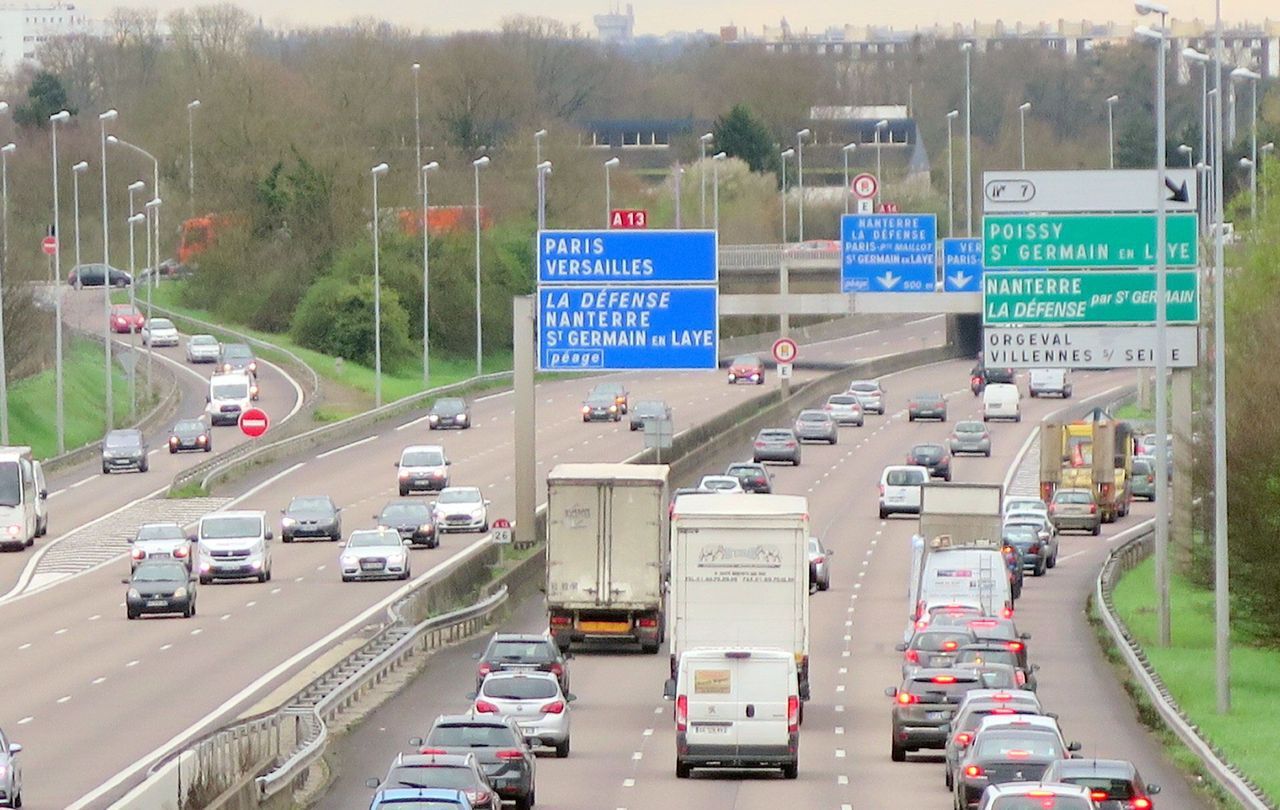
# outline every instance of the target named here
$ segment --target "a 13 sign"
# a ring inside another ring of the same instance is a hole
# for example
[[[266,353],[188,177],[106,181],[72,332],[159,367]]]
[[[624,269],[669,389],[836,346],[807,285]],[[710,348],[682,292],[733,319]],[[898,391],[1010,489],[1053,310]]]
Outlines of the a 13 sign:
[[[610,213],[608,226],[612,229],[646,229],[648,225],[647,211],[642,209],[613,209]]]

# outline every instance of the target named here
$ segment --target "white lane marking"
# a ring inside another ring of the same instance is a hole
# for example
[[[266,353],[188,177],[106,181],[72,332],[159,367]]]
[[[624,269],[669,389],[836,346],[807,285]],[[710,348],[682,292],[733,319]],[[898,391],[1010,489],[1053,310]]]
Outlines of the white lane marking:
[[[246,608],[250,608],[256,605],[257,603],[256,601],[252,600],[248,602],[245,604]]]
[[[66,489],[73,489],[81,486],[101,477],[101,474],[95,474],[67,486]]]
[[[426,414],[396,427],[395,430],[400,431],[407,429],[428,420],[430,418],[430,414]]]
[[[91,685],[97,685],[102,683],[106,680],[106,676],[100,676],[91,681]]]
[[[843,713],[845,709],[844,704],[836,704],[834,710],[838,713]]]
[[[323,571],[326,569],[327,565],[321,565],[316,568],[317,572]]]
[[[275,595],[280,593],[282,589],[280,587],[276,587],[270,591],[270,594]]]
[[[477,398],[472,401],[476,403],[487,401],[498,398],[512,395],[513,391],[510,389]]]
[[[199,634],[203,632],[203,628],[196,628],[191,631],[190,635],[194,636]]]
[[[19,725],[23,725],[28,724],[33,721],[34,717],[28,716],[21,719],[16,723]],[[105,348],[104,351],[105,354]]]
[[[301,468],[305,466],[305,462],[299,462],[262,482],[231,501],[223,507],[224,510],[230,509],[246,500],[281,479]]]
[[[628,778],[623,780],[622,787],[627,788],[634,787],[636,779],[632,778]]]
[[[843,693],[845,690],[845,685],[841,684],[836,686],[836,692],[839,693]]]
[[[229,619],[230,619],[232,614],[228,613],[224,614],[220,617],[220,621],[225,621]]]
[[[836,726],[833,732],[837,735],[844,735],[845,731],[844,726]]]
[[[55,636],[64,634],[68,632],[68,628],[63,627],[54,632]],[[105,354],[105,347],[104,352]]]
[[[643,732],[643,736],[648,737],[653,735],[654,729],[650,728],[646,728]]]
[[[317,455],[315,457],[317,460],[322,459],[353,448],[376,440],[379,436],[375,434],[359,440],[338,447]]]
[[[1058,559],[1058,562],[1064,562],[1071,559],[1082,555],[1087,553],[1087,550],[1081,550],[1083,551],[1074,552],[1070,554],[1063,556]]]
[[[170,643],[166,643],[160,647],[160,651],[165,651],[172,648],[174,644]]]
[[[642,760],[643,756],[643,752],[639,751],[635,751],[632,755],[632,760],[637,761]]]
[[[844,749],[835,749],[835,754],[836,758],[846,758],[846,753]]]
[[[128,662],[126,665],[127,668],[131,668],[137,666],[141,661],[136,659]]]
[[[89,617],[88,621],[96,621],[100,619],[101,618],[101,614],[96,614],[94,615]],[[104,351],[105,353],[105,348]]]
[[[60,489],[49,493],[48,498],[52,499],[53,498],[65,493],[67,489]]]
[[[282,423],[290,419],[299,412],[304,403],[304,394],[300,385],[293,377],[285,372],[281,367],[270,361],[262,359],[262,363],[272,368],[286,380],[294,390],[295,396],[294,405],[287,415],[279,421]]]
[[[837,778],[837,783],[840,785],[845,785],[849,784],[849,780],[847,775],[839,775]]]
[[[72,698],[69,694],[57,699],[56,703],[60,704],[64,704]],[[105,353],[105,348],[104,351]]]
[[[660,706],[655,708],[654,713],[655,714],[662,714],[663,712],[663,707]]]
[[[33,645],[29,642],[23,644],[18,647],[19,650],[25,650],[31,647]],[[105,349],[104,352],[105,354]]]

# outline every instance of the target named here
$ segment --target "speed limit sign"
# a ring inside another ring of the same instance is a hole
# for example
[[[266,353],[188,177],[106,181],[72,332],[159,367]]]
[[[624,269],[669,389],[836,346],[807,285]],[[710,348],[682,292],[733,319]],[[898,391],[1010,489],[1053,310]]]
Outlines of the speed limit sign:
[[[798,351],[798,347],[794,339],[783,337],[775,341],[772,346],[772,355],[775,361],[780,365],[788,365],[794,362]]]
[[[878,189],[878,181],[875,175],[868,173],[860,173],[853,180],[851,185],[853,193],[858,199],[870,199],[876,196]]]

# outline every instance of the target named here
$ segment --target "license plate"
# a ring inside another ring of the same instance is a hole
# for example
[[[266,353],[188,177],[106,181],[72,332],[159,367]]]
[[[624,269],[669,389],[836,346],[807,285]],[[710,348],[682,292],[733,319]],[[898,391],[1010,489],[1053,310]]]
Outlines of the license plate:
[[[582,631],[587,632],[612,633],[624,633],[630,631],[630,623],[626,621],[582,621],[579,626]]]
[[[365,562],[361,564],[362,570],[382,570],[384,567],[384,563],[376,562]]]
[[[703,734],[727,734],[729,730],[729,725],[719,725],[694,723],[693,727],[696,732]]]
[[[167,552],[154,552],[148,555],[151,558],[170,558],[171,554]]]
[[[163,607],[168,605],[167,600],[150,600],[146,603],[148,607]]]
[[[947,714],[945,711],[930,711],[926,713],[926,720],[941,720],[946,718]]]

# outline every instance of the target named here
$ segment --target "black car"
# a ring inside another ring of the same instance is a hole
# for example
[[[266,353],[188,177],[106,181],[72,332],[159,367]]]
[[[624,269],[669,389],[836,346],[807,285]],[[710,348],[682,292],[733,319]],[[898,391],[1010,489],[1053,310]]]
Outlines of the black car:
[[[944,445],[936,443],[922,443],[912,447],[906,458],[906,464],[922,466],[927,468],[931,477],[939,477],[947,481],[952,481],[951,462],[951,456]]]
[[[378,515],[373,516],[379,527],[394,528],[403,540],[408,539],[412,546],[439,547],[439,538],[436,530],[434,510],[430,504],[418,500],[405,499],[388,502]]]
[[[206,452],[212,452],[212,436],[208,425],[203,418],[182,419],[175,423],[171,431],[168,441],[169,453],[175,454],[181,451],[190,450]]]
[[[997,618],[984,616],[972,619],[967,622],[972,644],[985,644],[994,643],[1003,645],[1015,656],[1014,667],[1029,672],[1031,668],[1028,661],[1028,649],[1026,643],[1032,636],[1028,633],[1020,633],[1012,619]]]
[[[987,384],[996,383],[1003,383],[1016,384],[1016,371],[1012,368],[989,368],[980,363],[970,371],[970,388],[975,397],[981,395]]]
[[[499,810],[501,801],[490,785],[475,756],[471,754],[415,754],[399,753],[393,761],[384,779],[371,778],[366,781],[367,787],[388,789],[407,788],[457,790],[465,793],[473,810]]]
[[[134,569],[130,578],[121,581],[129,586],[126,596],[126,617],[131,620],[139,618],[143,614],[164,614],[179,613],[188,619],[196,614],[196,582],[194,576],[183,562],[175,560],[144,560]]]
[[[1033,576],[1043,576],[1046,570],[1049,553],[1049,547],[1033,524],[1012,524],[1004,526],[1003,532],[1004,542],[1017,548],[1020,554],[1023,566],[1031,569]]]
[[[432,405],[428,413],[428,424],[430,430],[455,428],[460,429],[468,429],[472,425],[469,405],[464,399],[455,397],[438,398]]]
[[[1026,665],[1025,645],[1019,650],[1012,649],[1008,643],[996,640],[972,641],[962,646],[956,653],[955,664],[973,663],[978,664],[991,663],[1006,664],[1016,668],[1025,689],[1036,692],[1038,686],[1034,673],[1039,669],[1038,665]]]
[[[103,286],[105,265],[100,263],[92,263],[79,265],[73,268],[67,277],[67,283],[76,290],[85,287],[98,287]],[[112,266],[109,271],[110,284],[114,287],[121,288],[130,286],[133,282],[131,275],[127,272]]]
[[[1080,749],[1079,743],[1065,743],[1052,718],[1030,715],[1018,715],[1007,725],[983,729],[983,723],[960,760],[954,779],[956,807],[965,810],[976,807],[984,790],[989,786],[1015,782],[1039,782],[1044,770],[1054,761],[1070,758],[1070,752]]]
[[[256,379],[257,375],[258,365],[255,354],[250,346],[244,343],[224,343],[221,348],[217,367],[224,373],[234,371],[245,371],[250,374]]]
[[[502,799],[515,802],[517,810],[530,810],[534,804],[536,761],[533,753],[525,743],[524,737],[514,719],[490,714],[472,714],[438,716],[425,738],[411,738],[410,744],[419,747],[420,754],[474,754],[489,783]]]
[[[725,475],[736,477],[739,481],[744,491],[751,493],[772,494],[772,479],[765,465],[761,463],[747,462],[729,464],[725,471]]]
[[[1045,782],[1079,785],[1089,789],[1099,810],[1149,810],[1154,806],[1149,797],[1160,792],[1160,785],[1145,783],[1133,763],[1124,760],[1087,759],[1061,759],[1051,763],[1041,776]]]
[[[335,541],[342,540],[341,511],[328,496],[299,496],[292,499],[286,509],[282,510],[281,531],[281,540],[286,543],[303,538],[318,538]]]
[[[607,392],[597,392],[593,391],[584,402],[581,410],[583,422],[602,421],[621,421],[622,415],[614,395]]]
[[[102,442],[101,460],[103,475],[116,470],[136,470],[143,473],[149,470],[148,455],[148,445],[141,431],[134,429],[121,429],[108,432]]]
[[[935,393],[918,393],[909,400],[908,407],[908,421],[927,418],[936,419],[943,422],[947,422],[947,405],[945,397],[941,394]]]
[[[969,643],[971,639],[966,629],[962,626],[939,627],[931,625],[917,630],[913,633],[909,642],[897,645],[895,649],[903,653],[902,673],[904,677],[921,668],[947,668],[953,666],[959,649]]]
[[[495,633],[484,652],[477,656],[479,663],[476,676],[477,691],[483,683],[485,676],[493,672],[512,671],[541,671],[553,673],[559,682],[562,693],[569,694],[569,674],[567,662],[567,654],[562,652],[553,640],[545,635],[531,634]]]
[[[634,431],[643,429],[646,420],[663,420],[670,421],[672,417],[672,409],[667,403],[661,400],[639,400],[630,410],[630,430]]]
[[[905,678],[899,688],[891,687],[885,690],[886,695],[893,698],[891,742],[891,759],[895,762],[905,761],[907,753],[923,749],[944,749],[949,735],[950,722],[967,691],[985,686],[975,671],[952,668],[920,668]]]

